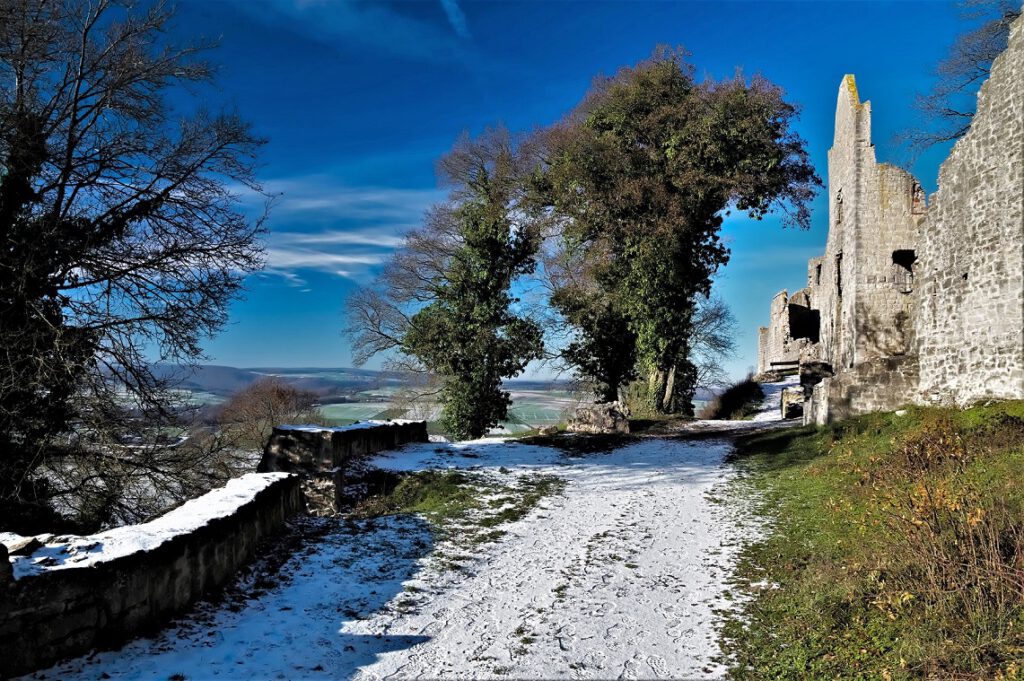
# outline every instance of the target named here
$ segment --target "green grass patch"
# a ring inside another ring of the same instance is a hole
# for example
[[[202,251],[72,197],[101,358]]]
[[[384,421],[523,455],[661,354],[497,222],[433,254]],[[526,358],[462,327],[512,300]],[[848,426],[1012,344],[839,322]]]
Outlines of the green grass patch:
[[[362,518],[411,513],[420,514],[430,523],[435,533],[443,539],[451,540],[464,550],[501,539],[506,533],[500,526],[520,519],[530,512],[544,497],[559,493],[564,489],[565,481],[554,476],[538,474],[502,477],[452,470],[430,470],[404,474],[382,472],[371,485],[372,494],[358,503],[352,511],[353,516]],[[470,556],[452,556],[450,563],[454,566]]]
[[[769,523],[769,536],[744,548],[739,565],[739,586],[751,597],[725,625],[723,645],[734,661],[734,678],[1020,678],[1024,653],[1024,484],[1024,402],[1010,402],[963,410],[911,408],[904,415],[873,414],[824,428],[807,427],[752,435],[738,441],[736,461],[743,472],[731,493],[747,497],[756,492],[760,511]]]

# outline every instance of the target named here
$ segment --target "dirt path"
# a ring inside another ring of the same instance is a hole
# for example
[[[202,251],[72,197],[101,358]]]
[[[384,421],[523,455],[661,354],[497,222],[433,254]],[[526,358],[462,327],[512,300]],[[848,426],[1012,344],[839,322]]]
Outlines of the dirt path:
[[[511,475],[554,474],[568,481],[563,494],[547,498],[523,520],[503,526],[506,536],[459,558],[461,570],[443,569],[438,558],[452,547],[434,546],[426,524],[415,518],[388,518],[355,524],[333,521],[273,575],[273,583],[254,577],[242,585],[241,596],[215,606],[207,605],[155,638],[135,641],[123,649],[74,660],[39,675],[43,678],[282,678],[537,677],[602,678],[705,678],[725,673],[718,661],[716,610],[731,607],[728,575],[740,541],[755,530],[740,507],[720,503],[717,496],[734,473],[723,461],[731,446],[723,439],[678,440],[651,437],[607,453],[571,459],[550,448],[488,440],[452,445],[414,445],[375,463],[402,471],[434,467],[463,467]],[[759,423],[775,419],[777,390],[773,390]]]

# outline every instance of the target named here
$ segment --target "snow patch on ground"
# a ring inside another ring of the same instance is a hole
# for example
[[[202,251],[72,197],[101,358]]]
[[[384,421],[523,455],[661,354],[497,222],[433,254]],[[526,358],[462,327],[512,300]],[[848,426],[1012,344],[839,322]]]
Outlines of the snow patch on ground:
[[[719,497],[735,473],[723,460],[732,448],[727,439],[646,438],[606,453],[569,457],[558,450],[493,438],[454,444],[431,442],[376,456],[373,464],[396,471],[455,468],[478,471],[489,476],[551,474],[568,481],[563,494],[545,499],[523,519],[500,527],[507,535],[460,558],[461,570],[445,570],[437,556],[450,547],[436,545],[424,520],[394,517],[356,523],[335,519],[309,519],[301,522],[322,523],[323,534],[287,560],[267,587],[221,605],[208,604],[155,638],[138,640],[121,649],[71,661],[38,675],[42,678],[165,678],[176,673],[191,679],[230,678],[357,678],[366,680],[399,677],[704,678],[724,675],[717,643],[718,611],[736,606],[727,582],[742,541],[760,531],[739,502],[723,505]],[[739,429],[768,426],[779,418],[779,396],[792,380],[766,386],[766,405],[754,421],[731,422]]]
[[[224,486],[188,502],[148,523],[120,527],[88,536],[64,535],[40,535],[36,537],[43,545],[29,556],[10,556],[15,579],[20,579],[48,571],[85,567],[112,560],[138,552],[151,550],[176,536],[190,533],[215,519],[233,514],[238,508],[252,500],[256,494],[280,479],[288,477],[289,473],[252,473],[231,480]],[[9,544],[22,538],[6,532],[0,538],[0,542]]]

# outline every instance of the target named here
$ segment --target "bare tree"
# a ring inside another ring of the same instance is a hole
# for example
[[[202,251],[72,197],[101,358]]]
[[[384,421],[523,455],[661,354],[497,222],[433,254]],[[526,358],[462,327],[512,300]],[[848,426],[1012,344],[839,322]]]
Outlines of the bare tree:
[[[168,45],[163,40],[172,12],[160,1],[143,11],[114,0],[0,0],[0,307],[0,450],[0,500],[23,502],[74,493],[109,465],[155,478],[181,468],[149,450],[127,451],[124,443],[141,437],[155,440],[163,424],[176,420],[175,397],[167,382],[153,372],[150,358],[187,363],[201,357],[200,342],[220,328],[246,274],[260,267],[262,219],[251,220],[239,207],[237,191],[261,191],[253,173],[256,154],[263,142],[237,114],[202,111],[184,118],[168,104],[167,93],[176,87],[205,82],[213,70],[200,57],[209,45]],[[43,467],[79,472],[78,483],[38,471]]]
[[[919,125],[902,133],[899,138],[914,158],[933,145],[957,140],[969,130],[976,106],[975,93],[988,76],[993,60],[1006,49],[1010,24],[1022,13],[1020,3],[1004,0],[965,0],[960,3],[963,20],[982,23],[960,35],[949,49],[947,56],[937,64],[934,72],[935,82],[928,94],[918,94],[914,106],[922,118]]]
[[[251,450],[261,450],[268,440],[274,426],[290,423],[295,424],[323,424],[323,417],[317,406],[317,395],[313,392],[296,388],[275,377],[265,377],[253,383],[230,398],[221,408],[218,419],[220,429],[230,434],[235,446]]]
[[[693,321],[693,330],[690,360],[697,369],[697,387],[705,389],[720,387],[728,384],[730,380],[722,363],[726,359],[733,355],[736,347],[737,321],[724,300],[717,296],[706,298],[698,298]]]

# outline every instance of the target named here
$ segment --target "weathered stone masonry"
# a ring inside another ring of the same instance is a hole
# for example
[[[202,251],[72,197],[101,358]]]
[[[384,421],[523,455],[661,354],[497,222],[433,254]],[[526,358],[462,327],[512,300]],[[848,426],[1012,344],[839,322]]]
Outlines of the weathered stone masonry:
[[[811,309],[806,288],[790,297],[785,289],[774,296],[771,305],[769,326],[759,328],[759,350],[758,373],[796,371],[803,350],[818,341],[818,312]]]
[[[307,513],[314,515],[332,515],[339,510],[349,464],[376,453],[414,442],[429,442],[426,421],[371,421],[335,428],[316,426],[279,426],[274,428],[265,448],[263,457],[258,467],[259,472],[293,472],[300,475]]]
[[[1019,18],[1012,27],[1008,48],[994,63],[989,78],[978,94],[977,111],[968,134],[957,143],[939,171],[939,189],[932,199],[921,243],[919,312],[920,400],[924,402],[955,402],[962,405],[984,398],[1024,398],[1024,180],[1024,22]]]
[[[198,599],[223,586],[244,565],[254,558],[259,542],[279,531],[287,519],[301,510],[301,494],[298,477],[279,475],[230,514],[214,518],[196,528],[172,534],[150,547],[108,559],[31,574],[18,579],[12,574],[6,549],[0,543],[0,559],[9,569],[0,581],[0,678],[23,674],[95,648],[112,648],[139,635],[155,631],[174,616],[187,610]],[[74,540],[99,550],[106,550],[103,533],[89,537],[60,537],[49,541]],[[146,525],[129,528],[143,536],[150,532]],[[36,553],[54,550],[49,542]],[[32,562],[34,555],[20,559]]]
[[[759,333],[759,371],[792,362],[796,347],[808,403],[804,420],[822,423],[869,411],[892,409],[908,403],[968,404],[982,398],[1024,398],[1024,18],[1012,25],[1008,49],[996,61],[978,96],[978,107],[970,132],[958,142],[939,172],[939,189],[927,206],[920,186],[910,174],[889,164],[877,164],[871,138],[871,106],[860,101],[852,75],[842,79],[837,102],[834,144],[828,155],[829,231],[824,255],[808,263],[808,287],[788,298],[805,300],[818,317],[817,341],[805,327],[795,334],[790,316],[782,313],[779,293],[771,304],[770,325]]]
[[[37,537],[21,555],[9,557],[4,543],[0,543],[0,678],[26,673],[93,649],[112,648],[138,635],[159,629],[173,616],[186,611],[198,599],[225,585],[239,568],[255,558],[258,544],[280,530],[288,518],[304,511],[332,512],[335,504],[335,485],[350,462],[410,442],[427,442],[426,424],[422,421],[369,422],[335,429],[312,426],[283,426],[274,429],[258,473],[230,481],[227,486],[185,504],[152,522],[88,536]],[[225,497],[241,500],[223,505],[216,501]]]

